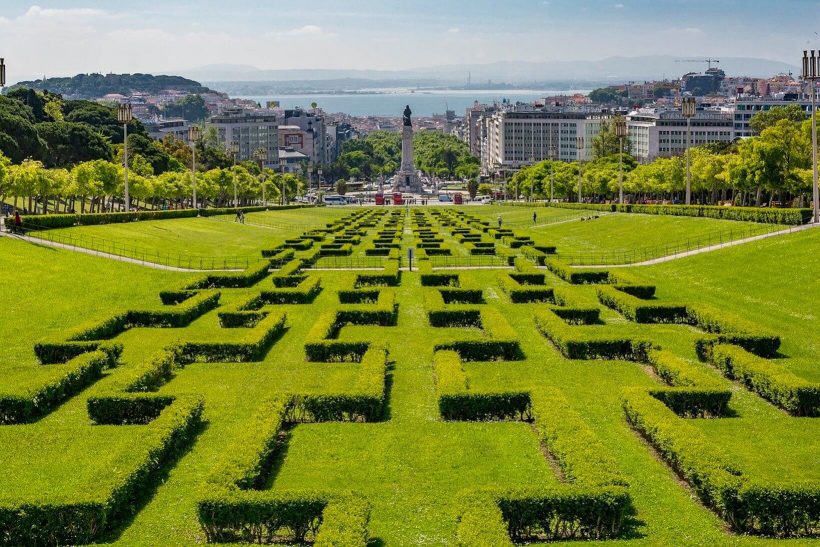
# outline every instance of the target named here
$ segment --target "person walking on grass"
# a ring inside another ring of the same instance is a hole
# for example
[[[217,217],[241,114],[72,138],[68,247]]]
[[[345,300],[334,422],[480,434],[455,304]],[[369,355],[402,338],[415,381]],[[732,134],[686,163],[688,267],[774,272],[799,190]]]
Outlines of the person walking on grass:
[[[235,222],[241,222],[241,211],[237,209],[235,215]]]
[[[537,221],[537,212],[535,211],[533,211],[532,219],[533,223],[533,225],[535,225]]]
[[[501,229],[502,225],[502,218],[499,214],[497,218],[498,228]]]

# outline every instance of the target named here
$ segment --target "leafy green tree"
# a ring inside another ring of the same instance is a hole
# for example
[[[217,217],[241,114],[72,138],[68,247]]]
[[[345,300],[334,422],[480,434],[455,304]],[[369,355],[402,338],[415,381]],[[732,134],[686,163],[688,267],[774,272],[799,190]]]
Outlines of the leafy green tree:
[[[339,179],[336,183],[335,187],[337,194],[342,195],[342,196],[346,194],[348,189],[348,187],[347,182],[343,179]]]
[[[46,143],[42,140],[37,132],[35,124],[35,118],[31,108],[16,100],[0,95],[0,151],[15,163],[19,163],[28,158],[41,158],[46,148]]]
[[[593,157],[597,159],[613,155],[618,155],[621,150],[620,139],[616,136],[615,123],[622,118],[620,116],[614,119],[602,121],[600,131],[594,138],[592,143]],[[629,136],[623,137],[623,148],[625,154],[630,150]]]
[[[204,120],[210,115],[204,99],[201,95],[187,95],[175,102],[165,105],[162,111],[165,117],[171,118],[175,117],[182,118],[188,121],[195,122]]]
[[[470,178],[467,183],[467,190],[469,195],[471,199],[475,198],[478,192],[479,188],[479,184],[477,178]]]
[[[86,124],[70,122],[45,122],[36,125],[36,130],[45,143],[48,151],[43,156],[46,167],[70,167],[79,163],[97,159],[112,160],[112,149],[107,139]]]
[[[802,123],[807,117],[806,112],[797,104],[794,104],[785,106],[773,108],[767,111],[761,111],[754,114],[748,124],[755,133],[760,134],[766,129],[773,126],[782,120],[788,120],[795,123]]]

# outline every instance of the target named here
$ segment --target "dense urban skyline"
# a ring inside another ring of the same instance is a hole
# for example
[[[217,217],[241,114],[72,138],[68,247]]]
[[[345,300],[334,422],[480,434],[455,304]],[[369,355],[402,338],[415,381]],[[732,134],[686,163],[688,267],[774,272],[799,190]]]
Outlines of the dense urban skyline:
[[[245,0],[228,3],[183,1],[170,4],[156,0],[139,3],[62,0],[34,3],[30,0],[6,0],[0,19],[2,54],[10,60],[10,80],[88,72],[173,72],[211,64],[243,64],[265,69],[300,68],[401,69],[435,65],[515,61],[594,60],[613,55],[635,56],[652,54],[759,57],[797,64],[801,48],[820,46],[820,38],[811,23],[820,13],[820,4],[799,0],[782,3],[730,0],[718,3],[701,0],[654,2],[646,0],[513,0],[500,6],[488,0],[434,2],[430,0],[407,2],[366,0],[346,3],[321,0],[293,3],[273,2],[263,5]]]

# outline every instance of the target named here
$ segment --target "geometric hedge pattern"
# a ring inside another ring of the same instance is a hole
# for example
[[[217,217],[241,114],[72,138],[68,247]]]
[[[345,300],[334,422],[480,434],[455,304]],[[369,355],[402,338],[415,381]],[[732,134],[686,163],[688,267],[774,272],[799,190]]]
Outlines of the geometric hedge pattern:
[[[301,489],[279,484],[287,478],[290,446],[300,431],[322,431],[323,424],[348,423],[347,434],[377,443],[409,428],[430,429],[429,443],[461,427],[507,428],[517,423],[553,475],[510,487],[504,480],[456,489],[450,500],[453,536],[440,541],[465,545],[492,545],[573,539],[614,540],[633,537],[635,506],[629,478],[587,416],[560,385],[505,380],[505,374],[534,365],[536,352],[553,352],[577,366],[614,361],[639,370],[651,380],[640,387],[619,384],[622,418],[733,533],[783,537],[810,536],[820,533],[820,483],[764,479],[748,473],[733,455],[695,425],[700,420],[733,420],[733,398],[739,386],[798,420],[820,416],[820,387],[791,374],[778,351],[781,338],[746,319],[695,303],[655,298],[655,288],[619,271],[573,269],[555,259],[555,247],[537,246],[529,238],[453,209],[389,210],[364,209],[263,252],[259,262],[242,272],[209,274],[169,288],[144,307],[93,320],[35,344],[37,357],[56,374],[17,393],[0,394],[0,427],[34,431],[52,416],[90,422],[78,435],[129,433],[128,457],[102,480],[72,491],[36,493],[24,499],[3,497],[0,503],[0,541],[4,544],[68,544],[118,540],[128,533],[129,523],[149,513],[155,487],[199,448],[197,440],[225,418],[197,388],[215,370],[228,376],[243,367],[302,367],[305,382],[275,383],[261,394],[249,383],[224,388],[254,391],[243,418],[232,425],[219,451],[207,458],[194,490],[195,540],[217,543],[313,542],[318,545],[364,545],[379,538],[378,511],[366,492],[324,483]],[[459,254],[498,256],[511,267],[494,270],[491,277],[467,270],[431,268],[432,257]],[[312,268],[324,257],[356,253],[384,258],[384,268],[332,273]],[[430,393],[435,415],[431,420],[409,404],[407,389]],[[402,272],[399,261],[407,246],[414,246],[418,272]],[[140,333],[167,331],[162,347],[142,348]],[[412,371],[413,385],[395,384],[396,372],[420,359],[425,363]],[[525,321],[511,320],[510,310],[524,310]],[[86,418],[77,418],[75,401],[83,401]],[[672,341],[671,333],[684,336],[685,346]]]

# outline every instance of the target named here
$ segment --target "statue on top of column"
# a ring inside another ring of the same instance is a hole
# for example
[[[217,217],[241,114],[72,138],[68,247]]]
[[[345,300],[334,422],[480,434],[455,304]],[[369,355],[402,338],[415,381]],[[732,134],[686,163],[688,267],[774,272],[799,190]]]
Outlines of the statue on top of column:
[[[410,108],[408,104],[406,106],[403,113],[403,125],[406,126],[412,126],[411,119],[411,115],[412,113]]]

